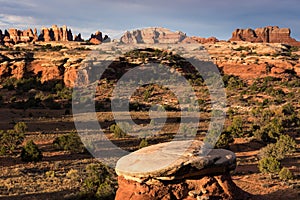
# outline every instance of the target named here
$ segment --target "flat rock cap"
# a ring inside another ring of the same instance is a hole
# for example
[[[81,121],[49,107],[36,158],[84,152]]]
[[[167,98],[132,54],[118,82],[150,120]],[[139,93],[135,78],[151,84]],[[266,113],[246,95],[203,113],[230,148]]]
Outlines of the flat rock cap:
[[[204,144],[202,141],[194,140],[188,140],[184,141],[175,141],[157,144],[141,149],[123,157],[118,161],[115,169],[118,176],[123,176],[127,179],[135,180],[139,182],[150,179],[167,180],[181,179],[183,178],[204,175],[223,173],[235,169],[236,165],[236,158],[234,153],[230,151],[222,149],[206,149]]]

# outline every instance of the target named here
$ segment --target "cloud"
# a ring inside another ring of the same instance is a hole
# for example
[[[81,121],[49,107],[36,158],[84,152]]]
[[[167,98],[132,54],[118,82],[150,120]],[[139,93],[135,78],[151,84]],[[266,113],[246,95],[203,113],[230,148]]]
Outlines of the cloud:
[[[13,15],[7,14],[0,14],[0,22],[2,25],[3,26],[7,26],[19,28],[29,27],[37,24],[37,20],[34,17],[30,16]]]
[[[145,27],[161,26],[175,30],[180,30],[191,35],[196,35],[206,37],[213,35],[223,39],[228,39],[235,28],[260,27],[270,25],[278,25],[282,27],[290,27],[295,35],[300,36],[300,28],[299,24],[295,19],[299,20],[300,16],[299,12],[300,6],[297,0],[287,0],[283,1],[265,0],[240,1],[232,0],[175,0],[171,1],[153,0],[152,1],[146,0],[75,0],[71,1],[53,0],[50,1],[46,0],[0,0],[1,7],[0,8],[0,26],[12,26],[16,25],[21,26],[32,25],[38,28],[43,25],[50,26],[53,24],[62,25],[67,25],[72,28],[75,33],[81,32],[85,38],[97,30],[115,35],[127,30]]]

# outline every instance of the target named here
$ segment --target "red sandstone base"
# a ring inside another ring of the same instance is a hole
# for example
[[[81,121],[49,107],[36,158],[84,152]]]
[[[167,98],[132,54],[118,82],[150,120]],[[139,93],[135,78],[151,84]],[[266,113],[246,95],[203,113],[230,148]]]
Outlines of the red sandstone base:
[[[144,183],[140,183],[133,181],[127,180],[121,176],[118,177],[119,188],[116,195],[116,200],[183,200],[212,199],[216,199],[235,200],[240,199],[244,200],[251,199],[251,195],[237,187],[232,180],[230,175],[212,176],[205,176],[198,179],[190,179],[182,180],[179,182],[159,182],[155,184],[148,185]]]

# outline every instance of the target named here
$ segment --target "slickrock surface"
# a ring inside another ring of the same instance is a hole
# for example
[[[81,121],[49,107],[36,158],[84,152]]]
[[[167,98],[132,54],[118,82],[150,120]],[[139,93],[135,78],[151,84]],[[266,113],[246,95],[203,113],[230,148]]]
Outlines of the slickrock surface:
[[[199,141],[187,140],[189,141],[174,141],[155,145],[144,148],[121,158],[117,163],[116,170],[118,177],[119,188],[116,196],[116,200],[130,200],[147,199],[152,200],[157,199],[187,199],[191,200],[196,199],[249,199],[251,195],[243,191],[234,184],[229,173],[236,168],[235,154],[231,151],[220,149],[215,149],[207,151],[203,146],[203,142]]]

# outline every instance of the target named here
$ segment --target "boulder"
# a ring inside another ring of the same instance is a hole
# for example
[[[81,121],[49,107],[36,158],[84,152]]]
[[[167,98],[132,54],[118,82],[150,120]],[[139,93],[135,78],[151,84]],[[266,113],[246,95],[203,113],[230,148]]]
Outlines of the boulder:
[[[234,184],[229,173],[236,168],[236,158],[233,152],[221,149],[206,149],[203,142],[194,140],[176,141],[149,146],[123,157],[118,161],[115,169],[118,176],[119,187],[116,196],[115,200],[132,200],[145,199],[154,200],[162,199],[166,200],[185,199],[194,200],[203,198],[236,199],[248,199],[251,195],[243,191]]]

